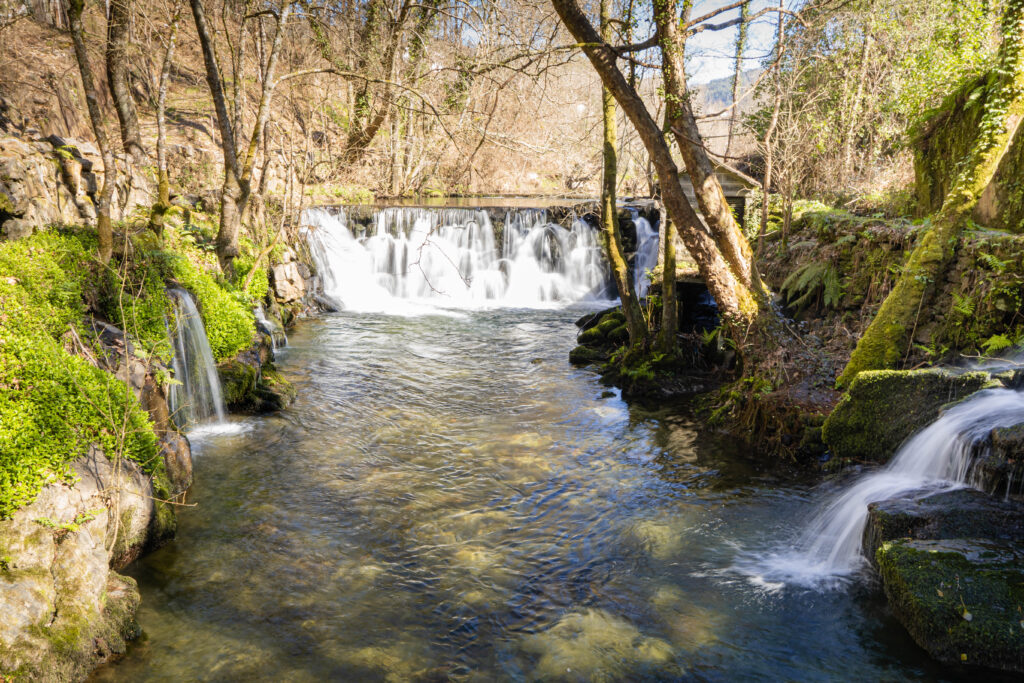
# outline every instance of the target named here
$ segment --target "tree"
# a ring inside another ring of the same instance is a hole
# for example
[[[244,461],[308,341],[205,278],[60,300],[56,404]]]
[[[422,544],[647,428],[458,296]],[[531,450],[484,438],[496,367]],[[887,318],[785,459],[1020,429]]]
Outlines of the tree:
[[[740,91],[742,78],[744,54],[747,40],[750,8],[750,3],[743,3],[740,7],[740,16],[735,45],[734,68],[731,98],[732,108],[729,119],[727,143],[725,153],[726,159],[730,156],[734,139],[735,129],[738,124]]]
[[[158,188],[158,197],[151,210],[150,227],[158,236],[162,236],[164,223],[164,215],[170,207],[170,195],[166,135],[166,99],[175,50],[178,25],[181,14],[180,4],[176,1],[173,8],[167,31],[167,41],[162,62],[158,91],[156,116],[157,126]]]
[[[122,142],[125,152],[131,155],[136,164],[141,164],[146,157],[142,142],[136,106],[128,82],[128,41],[132,10],[132,0],[110,0],[107,27],[106,68],[109,87],[119,122]]]
[[[84,10],[84,0],[69,0],[68,14],[70,30],[91,123],[104,164],[103,181],[96,205],[97,217],[98,253],[100,261],[105,264],[110,262],[113,249],[113,241],[111,217],[111,205],[117,174],[114,158],[107,135],[86,47],[82,17]]]
[[[270,115],[270,106],[278,80],[276,70],[286,25],[292,9],[292,2],[286,1],[282,9],[270,8],[260,11],[259,16],[269,14],[275,18],[277,26],[265,63],[260,100],[255,121],[247,149],[239,156],[235,135],[241,132],[234,129],[229,113],[212,34],[206,18],[202,0],[189,0],[202,49],[208,85],[214,101],[224,160],[224,177],[221,193],[222,204],[216,246],[219,263],[227,277],[234,277],[234,260],[239,254],[239,238],[243,216],[250,200],[252,175],[261,138]]]
[[[760,297],[736,275],[713,236],[703,225],[686,198],[680,182],[679,171],[661,129],[652,118],[639,94],[629,83],[616,64],[620,52],[600,36],[575,0],[551,0],[563,23],[582,48],[589,61],[632,123],[649,154],[657,172],[668,218],[679,232],[685,247],[696,262],[701,276],[717,303],[723,321],[738,338],[769,309],[762,309]],[[739,272],[751,272],[752,263],[737,264]],[[674,279],[672,272],[665,272],[665,283]],[[666,234],[666,242],[672,244],[671,234]],[[732,249],[733,256],[744,251]]]
[[[1007,0],[1002,23],[1003,37],[996,69],[986,83],[985,104],[978,134],[968,155],[960,161],[960,170],[940,209],[931,219],[931,225],[911,254],[897,282],[857,345],[838,383],[845,387],[860,371],[896,366],[906,355],[914,334],[918,314],[927,306],[952,259],[962,231],[984,190],[990,183],[1002,158],[1016,133],[1024,110],[1024,0]]]
[[[626,321],[631,346],[647,345],[647,326],[629,276],[627,264],[622,250],[616,202],[617,166],[617,141],[615,100],[608,87],[603,87],[602,92],[602,108],[604,139],[603,144],[603,174],[601,212],[601,221],[605,251],[610,264]],[[600,18],[602,38],[609,41],[612,33],[610,10],[611,0],[602,0]]]

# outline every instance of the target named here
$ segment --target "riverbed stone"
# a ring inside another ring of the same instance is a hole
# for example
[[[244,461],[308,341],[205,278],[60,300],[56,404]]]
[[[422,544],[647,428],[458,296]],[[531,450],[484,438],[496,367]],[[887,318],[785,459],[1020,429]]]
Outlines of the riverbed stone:
[[[994,497],[974,489],[963,488],[949,491],[912,493],[898,498],[872,503],[868,507],[868,518],[864,533],[864,553],[874,563],[878,551],[884,543],[900,539],[931,540],[954,538],[981,538],[993,541],[1024,541],[1024,504]]]
[[[910,371],[885,370],[860,372],[850,385],[849,390],[825,421],[822,434],[834,457],[856,461],[886,462],[894,455],[905,440],[937,418],[943,406],[960,400],[986,387],[1000,385],[984,372],[955,373],[939,369]]]
[[[995,542],[973,539],[948,539],[944,540],[910,540],[885,542],[878,550],[876,558],[885,591],[894,614],[907,629],[915,641],[933,657],[945,663],[983,666],[1014,672],[1024,672],[1024,544],[1017,542]]]
[[[673,680],[682,676],[683,672],[676,661],[674,650],[666,641],[644,635],[630,622],[602,610],[593,608],[565,614],[551,629],[526,637],[523,649],[537,658],[531,680],[567,681]]]

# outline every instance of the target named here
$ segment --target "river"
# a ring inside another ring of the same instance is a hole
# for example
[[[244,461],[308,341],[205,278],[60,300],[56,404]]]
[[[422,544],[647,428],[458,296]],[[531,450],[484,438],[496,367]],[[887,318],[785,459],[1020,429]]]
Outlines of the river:
[[[701,434],[684,406],[652,410],[626,404],[591,372],[566,363],[581,307],[444,311],[418,316],[340,313],[300,323],[278,365],[299,390],[295,404],[278,414],[239,420],[228,433],[194,433],[195,483],[175,541],[132,566],[144,598],[138,618],[146,634],[120,663],[97,671],[95,681],[268,680],[280,681],[709,680],[936,680],[951,675],[930,661],[886,610],[883,597],[864,580],[828,590],[778,586],[730,570],[739,557],[790,536],[823,492],[790,471],[762,466],[757,455],[724,438]]]

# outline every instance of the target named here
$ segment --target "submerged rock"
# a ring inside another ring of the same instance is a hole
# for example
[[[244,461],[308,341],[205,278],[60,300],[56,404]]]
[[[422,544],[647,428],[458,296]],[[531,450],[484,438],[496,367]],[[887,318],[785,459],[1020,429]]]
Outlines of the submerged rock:
[[[529,636],[524,643],[524,649],[538,658],[530,680],[600,682],[607,681],[676,679],[684,674],[676,661],[673,647],[664,640],[645,636],[629,622],[598,609],[588,609],[567,614],[548,630]]]
[[[878,550],[876,557],[884,588],[895,616],[908,630],[916,642],[938,660],[951,664],[960,663],[990,667],[1016,672],[1024,671],[1024,544],[1018,542],[994,543],[977,540],[948,539],[944,540],[914,540],[885,542]]]
[[[906,439],[936,419],[944,405],[960,400],[981,389],[998,384],[986,372],[968,372],[959,374],[937,370],[895,371],[889,370],[860,372],[850,386],[848,392],[824,422],[822,435],[835,457],[862,461],[887,462]]]

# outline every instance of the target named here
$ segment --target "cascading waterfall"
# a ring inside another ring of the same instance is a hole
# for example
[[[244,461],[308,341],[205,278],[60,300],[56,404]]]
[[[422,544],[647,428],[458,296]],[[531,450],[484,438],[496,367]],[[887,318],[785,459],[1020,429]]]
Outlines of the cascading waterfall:
[[[288,340],[285,331],[274,321],[267,317],[262,304],[258,304],[253,310],[254,315],[258,329],[259,329],[271,338],[272,346],[275,351],[287,346]]]
[[[181,426],[194,426],[214,418],[218,424],[225,421],[225,409],[217,370],[201,317],[190,294],[183,289],[168,289],[174,308],[173,326],[169,326],[169,336],[174,349],[172,366],[177,383],[170,386],[169,405],[174,421]]]
[[[635,214],[633,220],[636,227],[636,253],[634,257],[633,272],[633,279],[637,294],[640,298],[646,296],[651,283],[648,273],[657,266],[659,251],[659,234],[644,217]]]
[[[805,528],[795,545],[795,552],[776,554],[754,561],[750,567],[736,566],[739,570],[758,579],[813,586],[831,583],[862,568],[866,561],[862,553],[862,538],[868,515],[868,504],[916,492],[922,495],[971,485],[971,468],[975,445],[996,428],[1011,426],[1024,421],[1024,393],[1006,389],[991,389],[982,392],[945,412],[941,417],[907,441],[887,466],[858,480],[852,487],[826,501]]]
[[[575,220],[570,230],[550,221],[544,209],[509,210],[503,226],[500,249],[487,211],[478,209],[433,209],[392,207],[381,209],[364,235],[354,235],[347,225],[344,212],[333,213],[319,208],[305,211],[303,219],[311,252],[324,282],[324,293],[348,311],[408,312],[408,303],[423,303],[459,307],[475,307],[491,305],[527,307],[609,297],[608,271],[598,240],[597,231],[582,220]]]

